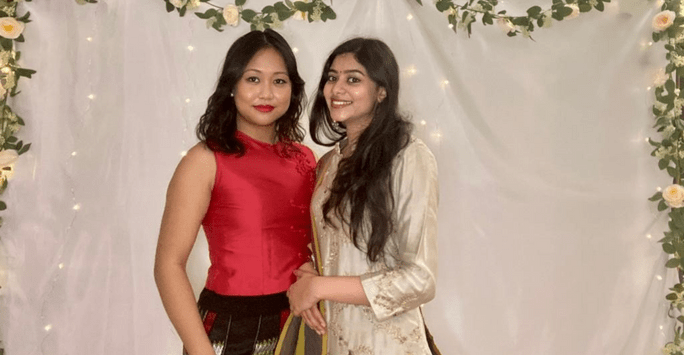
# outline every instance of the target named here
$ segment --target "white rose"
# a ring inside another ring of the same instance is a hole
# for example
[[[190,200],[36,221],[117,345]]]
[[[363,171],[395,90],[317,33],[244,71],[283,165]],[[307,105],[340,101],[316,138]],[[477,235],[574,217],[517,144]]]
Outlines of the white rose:
[[[579,16],[580,12],[578,5],[574,4],[569,4],[566,6],[572,8],[572,13],[563,19],[573,19]]]
[[[668,79],[670,79],[670,75],[663,68],[659,68],[657,72],[653,75],[654,83],[655,86],[661,86],[665,84]]]
[[[238,7],[234,5],[227,5],[223,10],[223,16],[226,22],[230,25],[234,27],[238,25],[239,24],[239,20],[240,14]]]
[[[10,39],[15,39],[19,37],[22,33],[25,27],[24,23],[18,21],[12,17],[4,17],[0,19],[0,36]]]
[[[512,22],[506,18],[502,17],[497,19],[497,23],[500,28],[506,33],[515,32],[516,29]]]
[[[662,195],[664,200],[673,208],[678,208],[684,206],[684,187],[678,184],[674,184],[669,186],[663,191]]]
[[[17,152],[15,150],[9,149],[7,150],[0,151],[0,168],[8,166],[12,164],[17,160],[18,156]]]
[[[673,23],[676,16],[675,12],[669,10],[665,10],[655,15],[652,22],[652,26],[655,31],[660,32],[665,30],[670,27]]]
[[[306,13],[305,13],[301,11],[296,11],[294,15],[293,14],[293,19],[302,21],[306,20],[307,16]]]
[[[187,0],[169,0],[171,4],[177,8],[182,8],[187,2]]]
[[[199,8],[201,3],[200,4],[200,0],[189,0],[187,4],[187,10],[195,10]]]

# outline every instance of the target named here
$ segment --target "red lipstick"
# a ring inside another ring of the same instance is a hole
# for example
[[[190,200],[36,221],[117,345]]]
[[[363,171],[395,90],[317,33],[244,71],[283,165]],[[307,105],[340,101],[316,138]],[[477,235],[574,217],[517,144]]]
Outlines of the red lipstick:
[[[261,112],[271,112],[274,108],[273,106],[267,105],[258,105],[254,106],[255,109]]]

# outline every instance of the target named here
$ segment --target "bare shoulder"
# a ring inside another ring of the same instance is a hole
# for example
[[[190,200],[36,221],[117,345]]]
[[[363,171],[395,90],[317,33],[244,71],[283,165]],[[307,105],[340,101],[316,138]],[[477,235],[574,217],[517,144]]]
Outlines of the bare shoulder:
[[[214,177],[216,173],[216,162],[213,151],[206,146],[202,141],[193,146],[181,160],[176,169],[172,182],[192,182],[202,184],[207,184],[213,188]]]

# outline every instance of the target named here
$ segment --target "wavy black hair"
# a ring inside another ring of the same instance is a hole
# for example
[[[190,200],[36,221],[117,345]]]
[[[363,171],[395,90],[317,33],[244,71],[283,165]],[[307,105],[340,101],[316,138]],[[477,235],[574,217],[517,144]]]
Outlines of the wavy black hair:
[[[205,113],[201,117],[196,129],[196,134],[200,141],[204,141],[211,150],[243,155],[246,147],[234,136],[237,129],[237,110],[234,99],[231,95],[236,85],[242,76],[246,66],[256,53],[265,48],[272,48],[279,52],[285,63],[292,88],[289,108],[285,114],[276,121],[276,138],[280,141],[288,143],[301,142],[304,137],[304,129],[298,124],[305,102],[304,82],[298,72],[295,56],[286,40],[278,33],[270,29],[262,31],[252,31],[240,37],[232,44],[227,53],[215,92],[210,96]]]
[[[370,262],[375,262],[385,257],[384,248],[394,228],[394,198],[392,190],[392,164],[395,157],[409,143],[413,125],[398,110],[399,82],[399,68],[393,53],[385,43],[377,39],[361,38],[353,38],[339,45],[330,55],[325,63],[321,78],[311,111],[310,122],[310,133],[315,143],[331,146],[347,137],[344,125],[334,126],[324,95],[324,89],[332,63],[338,55],[350,53],[364,67],[370,78],[377,86],[385,89],[387,96],[375,106],[371,122],[359,137],[352,155],[341,160],[337,174],[333,182],[330,196],[323,206],[324,223],[330,224],[329,212],[333,211],[349,229],[354,245],[360,250],[365,251]],[[348,219],[344,213],[347,208],[350,212]]]

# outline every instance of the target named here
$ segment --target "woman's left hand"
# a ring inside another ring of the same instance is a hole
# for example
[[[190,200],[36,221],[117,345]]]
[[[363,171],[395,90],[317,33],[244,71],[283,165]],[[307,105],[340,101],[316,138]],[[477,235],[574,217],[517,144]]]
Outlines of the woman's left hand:
[[[301,270],[295,270],[294,272],[298,279],[294,284],[292,284],[287,292],[287,296],[289,300],[291,310],[294,315],[301,316],[302,312],[315,306],[319,300],[315,296],[313,291],[316,278],[320,276]]]

